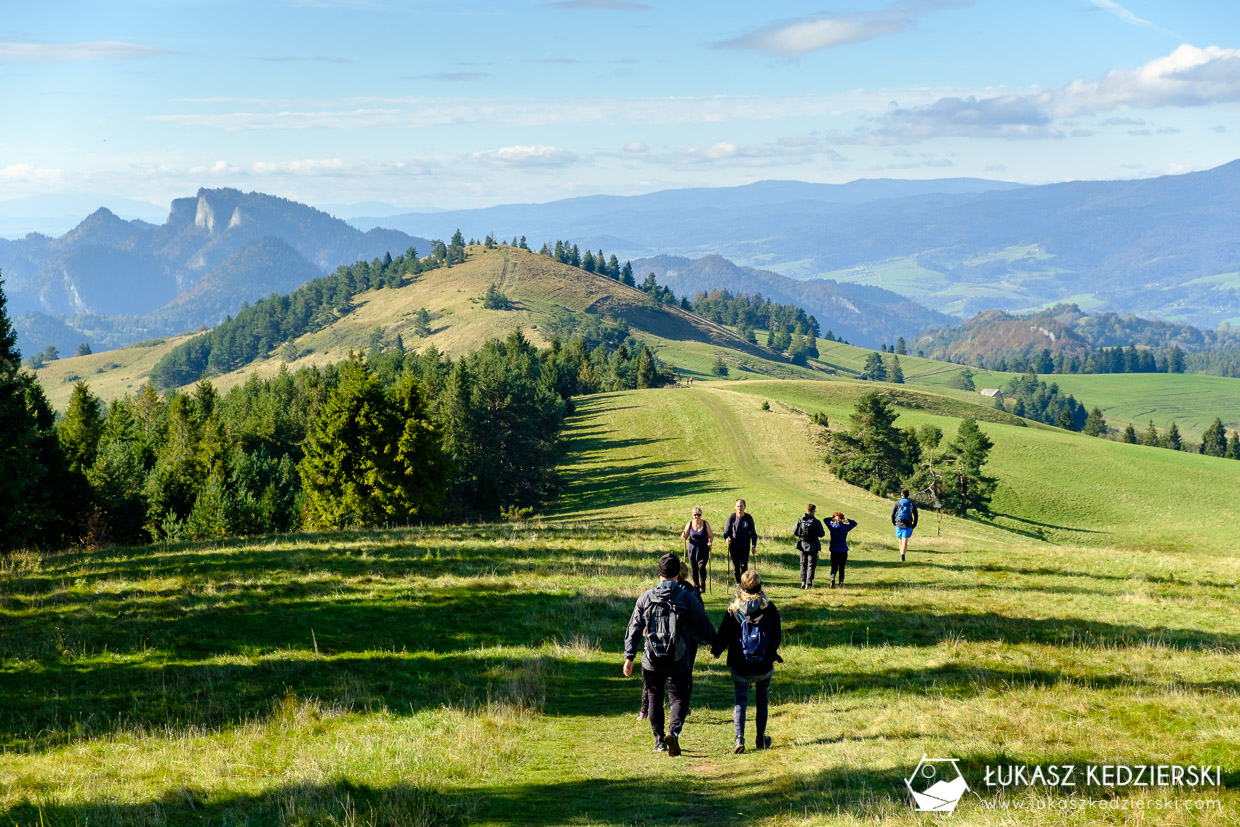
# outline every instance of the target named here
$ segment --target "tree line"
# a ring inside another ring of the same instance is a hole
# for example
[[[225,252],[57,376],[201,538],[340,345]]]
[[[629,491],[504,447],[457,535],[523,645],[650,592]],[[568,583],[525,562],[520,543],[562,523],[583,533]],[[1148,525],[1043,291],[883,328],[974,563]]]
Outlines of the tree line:
[[[519,330],[454,361],[431,347],[421,353],[375,352],[322,368],[281,369],[270,379],[251,378],[222,395],[204,378],[189,392],[160,392],[152,383],[105,406],[83,381],[74,386],[68,409],[58,423],[34,375],[21,370],[0,281],[0,424],[7,436],[0,458],[0,487],[7,507],[0,509],[0,549],[220,537],[291,530],[474,519],[529,513],[555,495],[563,425],[574,395],[617,386],[644,387],[672,380],[671,374],[643,344],[624,341],[612,352],[603,343],[592,349],[582,335],[538,350]]]

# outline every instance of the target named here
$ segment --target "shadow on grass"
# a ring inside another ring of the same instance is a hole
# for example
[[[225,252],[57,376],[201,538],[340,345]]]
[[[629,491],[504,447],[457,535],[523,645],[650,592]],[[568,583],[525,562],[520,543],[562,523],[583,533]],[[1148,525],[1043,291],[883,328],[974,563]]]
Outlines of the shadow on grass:
[[[243,824],[255,827],[313,824],[348,824],[364,827],[384,825],[529,824],[666,825],[703,824],[750,824],[761,821],[844,819],[876,822],[911,814],[912,802],[903,779],[917,766],[916,746],[910,744],[893,769],[844,766],[815,772],[783,772],[771,778],[772,754],[748,753],[742,756],[719,756],[727,769],[693,773],[693,763],[681,761],[690,772],[652,774],[654,766],[674,759],[645,756],[626,763],[629,773],[621,777],[458,787],[413,785],[372,786],[342,778],[320,783],[291,784],[250,795],[220,796],[189,788],[175,789],[152,801],[131,805],[94,801],[77,804],[20,804],[0,813],[4,822],[19,825],[167,825]],[[1006,822],[1011,816],[984,782],[987,767],[1028,765],[1057,766],[1073,765],[1083,780],[1084,766],[1102,757],[1077,754],[1035,755],[965,753],[958,766],[973,790],[962,799],[958,811],[968,820],[986,821],[989,808],[996,807],[995,819]],[[1038,786],[1027,788],[1034,795],[1114,797],[1114,790],[1085,787],[1064,790]],[[1149,764],[1153,756],[1105,756],[1106,763],[1130,766]],[[1240,772],[1223,772],[1223,789],[1235,789]],[[1022,789],[1004,796],[1007,801],[1027,794]],[[1133,798],[1156,797],[1135,789]],[[1181,797],[1200,797],[1186,792]]]

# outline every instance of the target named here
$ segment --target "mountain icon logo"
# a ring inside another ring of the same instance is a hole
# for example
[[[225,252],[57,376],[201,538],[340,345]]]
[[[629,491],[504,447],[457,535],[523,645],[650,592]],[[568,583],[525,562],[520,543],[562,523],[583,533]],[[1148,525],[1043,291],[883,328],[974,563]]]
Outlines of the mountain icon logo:
[[[930,758],[924,753],[922,758],[909,778],[905,779],[905,783],[913,797],[917,811],[952,814],[960,798],[970,789],[958,766],[958,758]]]

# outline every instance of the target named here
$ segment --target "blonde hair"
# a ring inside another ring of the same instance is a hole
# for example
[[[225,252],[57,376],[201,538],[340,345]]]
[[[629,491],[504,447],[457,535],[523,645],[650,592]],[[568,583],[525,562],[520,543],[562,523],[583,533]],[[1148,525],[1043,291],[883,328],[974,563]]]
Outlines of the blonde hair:
[[[763,609],[770,601],[763,590],[760,576],[756,570],[747,570],[742,574],[740,583],[737,588],[736,593],[729,607],[729,611],[736,611],[755,600],[759,600]]]

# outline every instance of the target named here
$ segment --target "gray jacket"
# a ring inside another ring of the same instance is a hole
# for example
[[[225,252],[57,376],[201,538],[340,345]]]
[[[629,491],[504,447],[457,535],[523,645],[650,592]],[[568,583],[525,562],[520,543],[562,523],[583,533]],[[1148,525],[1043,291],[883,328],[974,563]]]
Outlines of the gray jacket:
[[[637,600],[626,633],[624,645],[625,659],[635,659],[642,634],[646,631],[648,614],[652,602],[659,599],[665,599],[675,604],[681,610],[682,624],[679,631],[685,635],[684,654],[666,666],[660,665],[657,671],[678,674],[692,670],[698,643],[712,644],[715,639],[715,630],[698,598],[675,581],[661,580],[657,585],[645,592]],[[648,658],[643,661],[643,669],[655,671],[654,665],[647,662]]]

